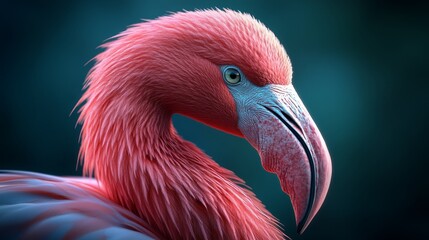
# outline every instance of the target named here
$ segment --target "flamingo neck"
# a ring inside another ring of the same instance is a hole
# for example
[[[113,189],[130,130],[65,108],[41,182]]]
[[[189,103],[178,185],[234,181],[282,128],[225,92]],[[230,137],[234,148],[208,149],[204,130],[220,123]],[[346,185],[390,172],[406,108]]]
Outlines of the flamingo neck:
[[[81,152],[84,158],[84,170],[88,172],[93,171],[98,179],[104,186],[107,197],[133,212],[148,222],[153,231],[162,239],[280,239],[284,236],[277,227],[277,222],[252,193],[243,187],[244,183],[230,171],[221,167],[194,145],[178,136],[172,124],[171,114],[150,101],[140,101],[138,106],[125,102],[105,108],[99,105],[97,114],[86,114],[82,137],[82,147]],[[129,106],[124,108],[118,106]]]

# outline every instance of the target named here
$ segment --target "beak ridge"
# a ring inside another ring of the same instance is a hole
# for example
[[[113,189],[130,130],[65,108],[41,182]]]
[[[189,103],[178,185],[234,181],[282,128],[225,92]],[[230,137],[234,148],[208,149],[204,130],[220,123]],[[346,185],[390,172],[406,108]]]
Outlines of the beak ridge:
[[[278,107],[272,107],[262,106],[266,109],[276,117],[284,124],[300,143],[305,152],[305,154],[308,160],[310,173],[310,186],[308,199],[303,216],[297,223],[297,233],[302,234],[308,224],[307,223],[311,211],[313,207],[316,193],[316,177],[317,172],[315,169],[314,154],[311,148],[307,141],[301,126],[290,114],[283,110]]]
[[[297,233],[302,234],[316,214],[320,208],[326,196],[329,187],[331,176],[331,161],[328,150],[320,132],[303,104],[299,98],[292,85],[286,86],[274,86],[271,90],[273,97],[271,101],[259,102],[257,118],[253,118],[253,122],[252,126],[248,127],[243,131],[244,126],[240,127],[247,140],[258,150],[264,169],[277,175],[283,191],[289,195],[294,209],[297,226]],[[256,126],[257,130],[250,130]]]

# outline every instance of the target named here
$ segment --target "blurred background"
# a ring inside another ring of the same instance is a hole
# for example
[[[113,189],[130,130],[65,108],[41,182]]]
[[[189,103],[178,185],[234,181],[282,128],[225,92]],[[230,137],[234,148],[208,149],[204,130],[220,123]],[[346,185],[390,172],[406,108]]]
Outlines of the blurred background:
[[[188,10],[217,7],[225,7],[250,13],[267,25],[285,46],[294,67],[294,85],[319,127],[330,150],[333,163],[333,176],[330,190],[323,206],[305,233],[299,237],[296,233],[292,208],[288,197],[282,193],[277,178],[263,170],[257,153],[246,141],[220,132],[180,116],[174,116],[175,126],[183,137],[195,143],[220,164],[242,177],[267,207],[282,222],[286,234],[294,239],[429,239],[429,200],[428,153],[429,81],[428,77],[429,31],[429,7],[421,1],[405,0],[386,1],[378,0],[356,1],[243,1],[232,3],[225,1],[212,1],[208,3],[188,1],[174,2],[160,0],[152,1],[30,1],[9,0],[0,2],[1,65],[0,110],[0,169],[14,169],[34,171],[57,175],[81,175],[81,167],[76,168],[80,126],[75,127],[78,114],[71,112],[82,93],[82,84],[93,63],[85,64],[102,49],[96,49],[103,41],[142,19],[152,19],[172,11]]]

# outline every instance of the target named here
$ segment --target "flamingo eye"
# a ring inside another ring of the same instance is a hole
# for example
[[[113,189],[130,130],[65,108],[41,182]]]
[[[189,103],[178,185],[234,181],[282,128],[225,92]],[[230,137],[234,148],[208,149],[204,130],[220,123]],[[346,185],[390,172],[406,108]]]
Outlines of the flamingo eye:
[[[239,71],[234,67],[228,67],[224,69],[223,73],[223,77],[226,82],[230,84],[238,84],[241,80],[241,75]]]

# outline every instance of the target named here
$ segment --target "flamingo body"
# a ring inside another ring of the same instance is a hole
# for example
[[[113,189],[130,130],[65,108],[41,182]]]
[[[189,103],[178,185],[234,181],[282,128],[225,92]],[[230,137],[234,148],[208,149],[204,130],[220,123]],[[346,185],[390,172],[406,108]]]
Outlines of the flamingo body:
[[[58,177],[38,173],[17,171],[2,171],[0,177],[0,234],[3,239],[121,239],[151,239],[155,236],[148,230],[148,224],[128,210],[103,197],[102,188],[94,179]]]
[[[22,233],[12,233],[14,237],[88,238],[137,239],[142,238],[171,239],[282,239],[286,237],[279,228],[278,222],[235,174],[221,167],[193,144],[181,138],[175,130],[171,120],[172,114],[181,114],[231,134],[245,138],[259,151],[264,169],[277,175],[284,192],[291,196],[299,233],[306,228],[321,206],[328,190],[331,174],[330,156],[320,133],[292,86],[292,68],[285,50],[273,33],[250,15],[227,10],[208,10],[178,13],[134,25],[104,45],[105,51],[98,55],[86,81],[84,95],[78,103],[81,107],[79,121],[82,125],[80,157],[86,175],[95,176],[97,180],[85,178],[60,178],[33,173],[11,172],[0,174],[0,194],[4,196],[0,211],[14,220],[9,222],[5,216],[0,221],[0,230],[25,229]]]

